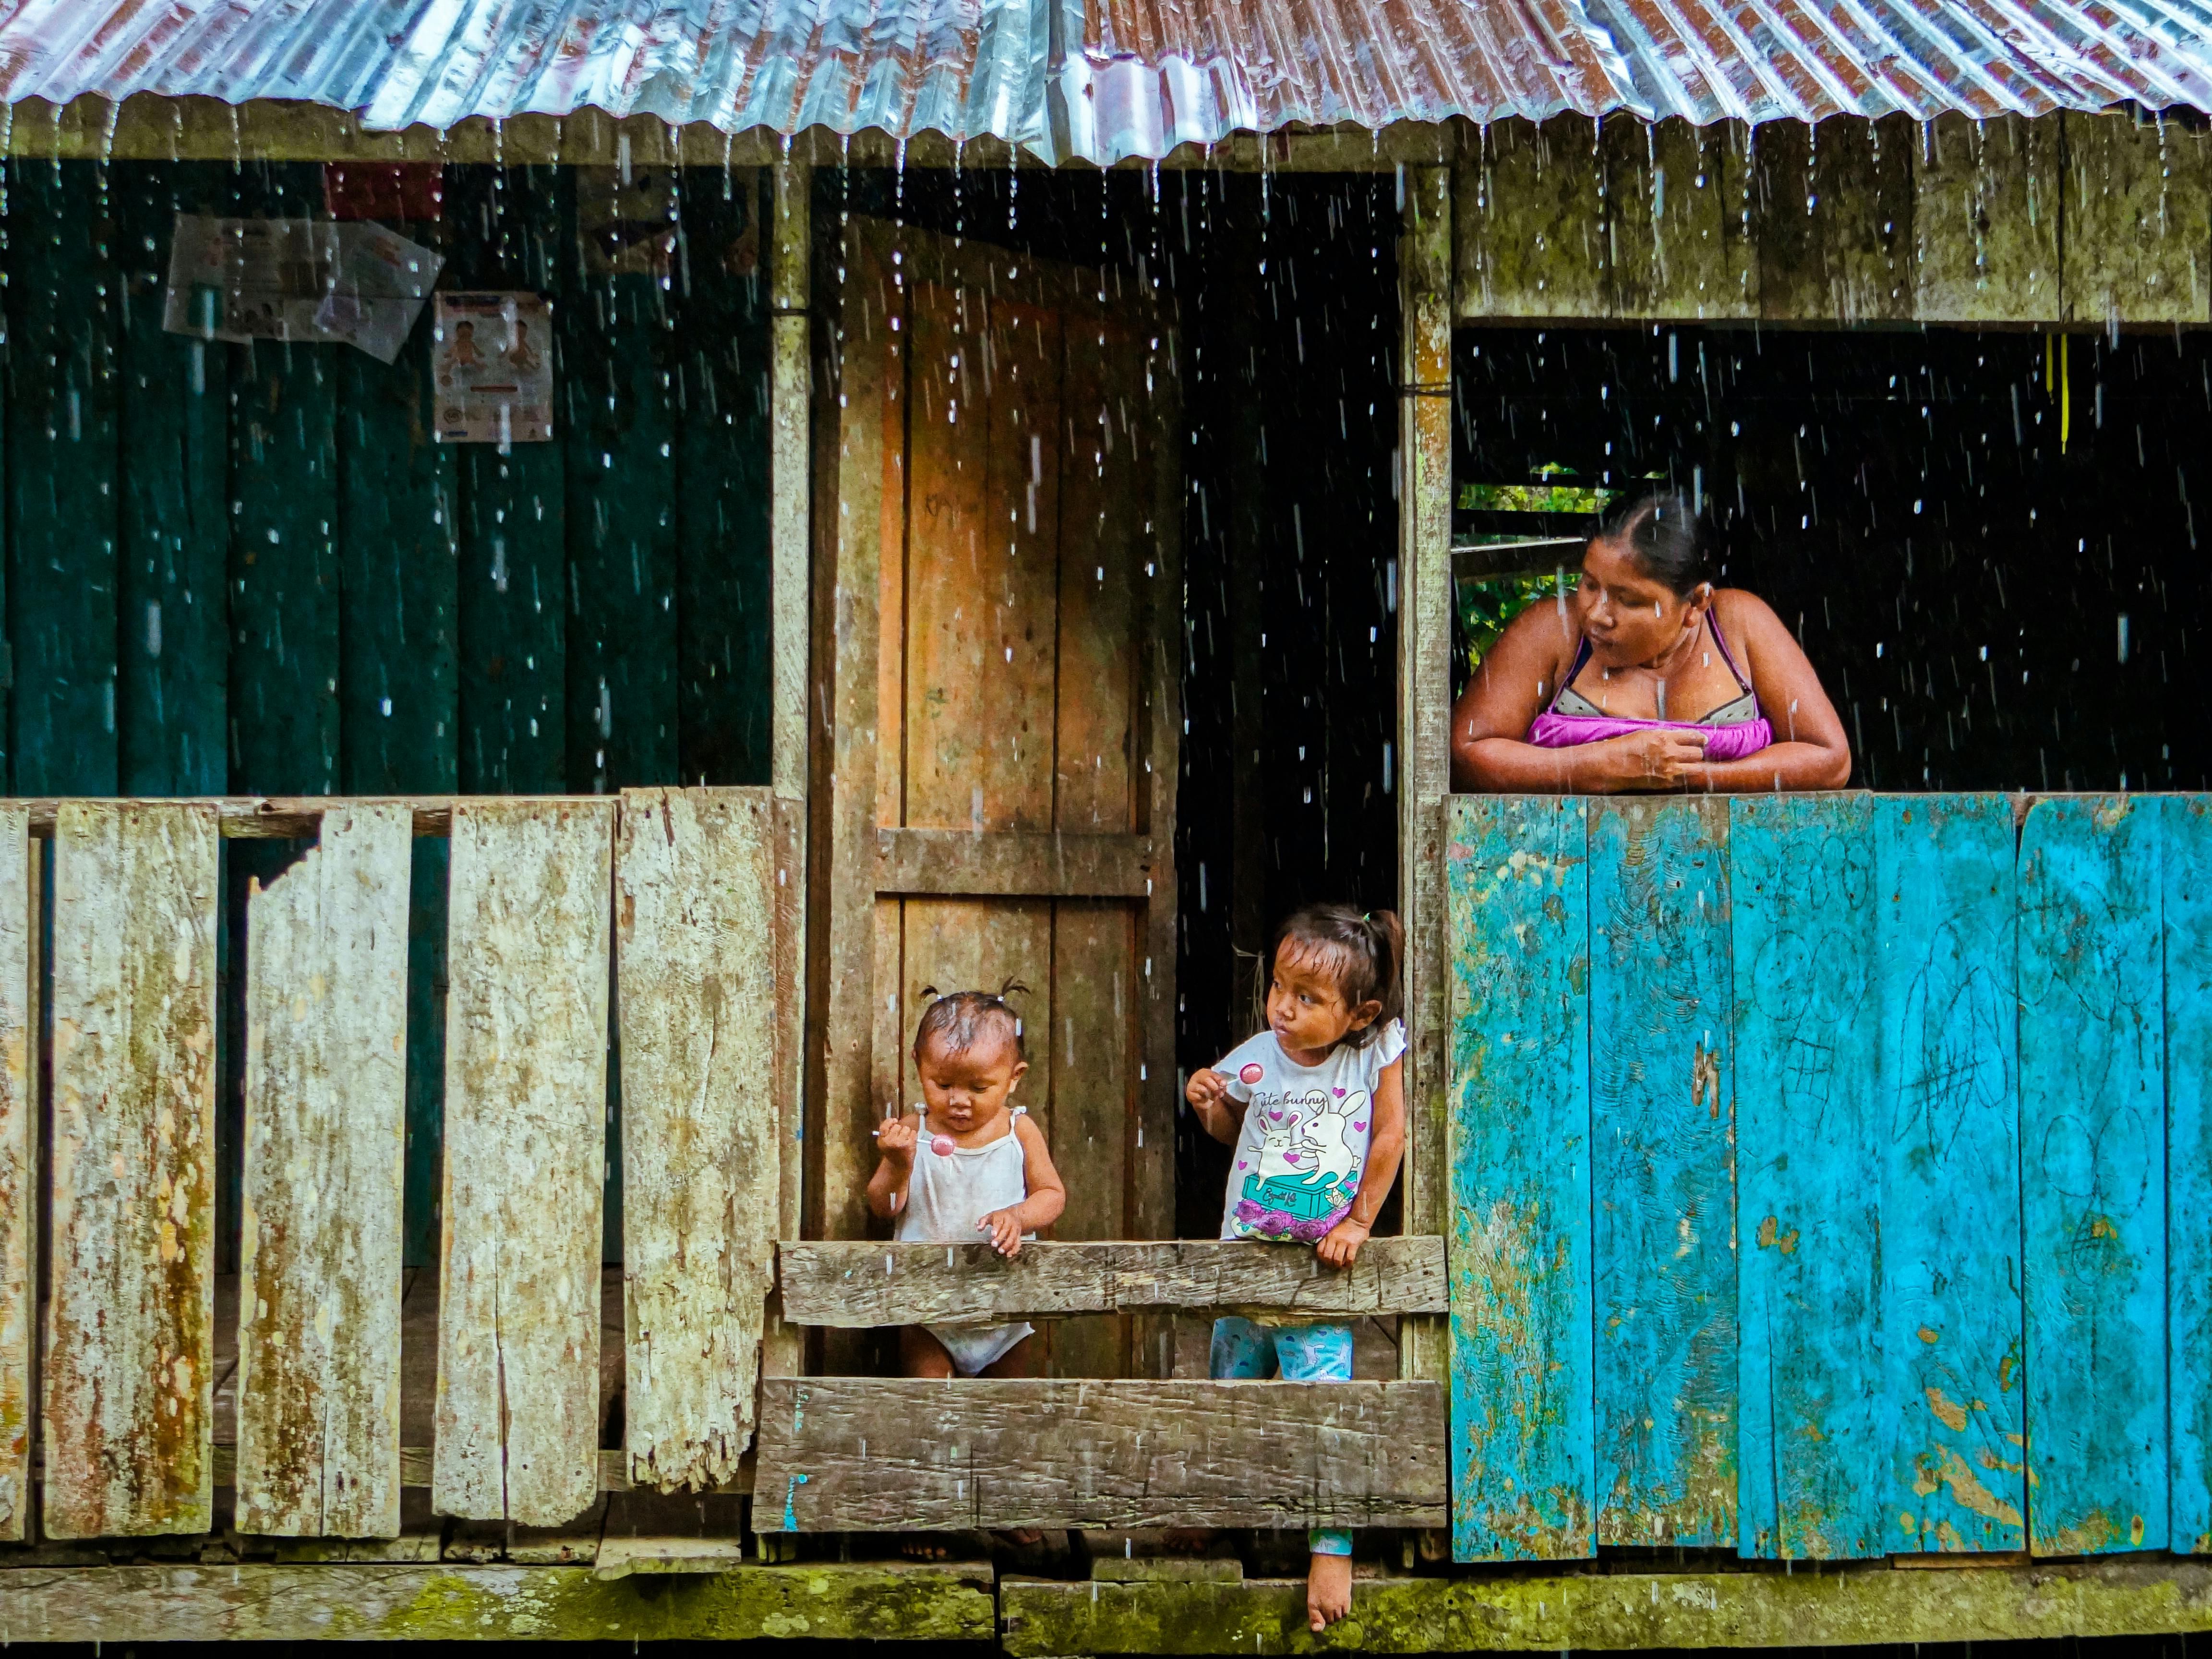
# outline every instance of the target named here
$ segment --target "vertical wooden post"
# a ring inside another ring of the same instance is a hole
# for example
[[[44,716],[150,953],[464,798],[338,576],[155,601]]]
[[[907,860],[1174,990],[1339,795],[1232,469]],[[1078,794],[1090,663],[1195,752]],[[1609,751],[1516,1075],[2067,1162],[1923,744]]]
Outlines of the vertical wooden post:
[[[31,1429],[36,1396],[33,1334],[38,1308],[36,1257],[40,1186],[37,1028],[33,1018],[37,972],[39,848],[29,838],[28,807],[20,805],[0,812],[0,1542],[27,1539],[32,1485]]]
[[[775,1068],[778,1114],[778,1238],[796,1239],[801,1232],[805,1009],[810,574],[810,166],[786,159],[771,170],[770,283],[771,308],[770,406],[772,740],[771,783],[775,802],[775,928],[777,991]],[[802,1333],[781,1321],[779,1297],[772,1290],[763,1338],[762,1374],[797,1375],[803,1370]]]
[[[1267,348],[1264,285],[1259,275],[1266,251],[1256,203],[1248,198],[1235,208],[1229,237],[1231,434],[1228,448],[1231,512],[1228,539],[1231,726],[1231,841],[1230,898],[1233,970],[1229,1042],[1240,1042],[1257,1028],[1253,1020],[1264,990],[1267,966],[1258,957],[1267,947],[1267,852],[1262,745],[1266,467],[1262,355]]]
[[[1447,957],[1442,874],[1442,813],[1449,788],[1452,202],[1450,167],[1434,166],[1407,168],[1399,254],[1401,300],[1401,415],[1398,559],[1400,903],[1407,943],[1406,980],[1410,1047],[1406,1073],[1408,1131],[1404,1180],[1404,1227],[1410,1235],[1448,1232],[1444,984]],[[1448,1376],[1448,1343],[1443,1322],[1425,1316],[1404,1321],[1401,1341],[1401,1376],[1442,1381]]]
[[[1147,374],[1152,388],[1151,536],[1147,546],[1147,622],[1140,672],[1141,726],[1147,762],[1146,825],[1157,849],[1142,944],[1145,1032],[1136,1145],[1128,1154],[1134,1182],[1129,1212],[1133,1234],[1140,1238],[1172,1237],[1176,1230],[1176,972],[1178,898],[1173,844],[1180,759],[1182,616],[1182,514],[1184,493],[1181,317],[1172,313],[1159,323]],[[1151,1317],[1136,1322],[1132,1376],[1167,1376],[1172,1373],[1171,1321]]]
[[[841,252],[844,278],[825,302],[831,311],[821,357],[825,382],[837,392],[815,426],[814,582],[811,602],[813,650],[807,677],[809,766],[823,785],[809,793],[807,1106],[805,1148],[805,1226],[809,1237],[851,1238],[867,1236],[860,1189],[867,1152],[853,1143],[856,1127],[873,1121],[877,950],[874,890],[882,560],[884,552],[886,410],[902,422],[903,368],[896,336],[887,336],[885,306],[901,304],[885,257],[855,229]],[[860,1346],[831,1335],[816,1354],[830,1370],[858,1363]],[[891,520],[896,534],[898,489],[894,486]],[[902,554],[896,540],[889,550],[895,565]]]

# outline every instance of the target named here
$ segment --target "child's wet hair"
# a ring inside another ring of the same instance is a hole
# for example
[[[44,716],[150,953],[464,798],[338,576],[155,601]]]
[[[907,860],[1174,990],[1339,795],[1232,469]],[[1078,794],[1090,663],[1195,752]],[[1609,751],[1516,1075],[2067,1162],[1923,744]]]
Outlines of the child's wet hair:
[[[968,990],[939,994],[934,987],[924,988],[922,996],[933,999],[917,1024],[911,1053],[917,1062],[931,1049],[950,1057],[964,1053],[975,1045],[988,1029],[1000,1031],[1012,1045],[1017,1058],[1026,1063],[1022,1021],[1006,999],[1012,994],[1030,994],[1028,985],[1010,978],[995,992]]]
[[[1286,947],[1292,957],[1317,965],[1331,976],[1349,1010],[1371,1000],[1381,1003],[1381,1012],[1367,1025],[1346,1033],[1342,1043],[1358,1048],[1373,1041],[1402,1011],[1401,964],[1403,934],[1400,919],[1391,911],[1361,912],[1341,904],[1313,904],[1296,911],[1278,928],[1270,957],[1271,964],[1282,961]]]

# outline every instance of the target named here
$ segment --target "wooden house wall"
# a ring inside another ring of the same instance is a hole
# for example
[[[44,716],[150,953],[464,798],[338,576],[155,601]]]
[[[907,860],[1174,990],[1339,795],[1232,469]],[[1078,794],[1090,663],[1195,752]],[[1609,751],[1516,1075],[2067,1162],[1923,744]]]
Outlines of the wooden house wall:
[[[323,167],[314,162],[16,160],[5,173],[5,647],[0,778],[18,796],[595,793],[655,784],[763,784],[770,778],[769,302],[759,170],[691,167],[675,173],[676,238],[667,274],[596,274],[579,238],[576,168],[447,167],[441,220],[396,227],[445,254],[441,288],[529,288],[553,297],[556,327],[556,440],[512,449],[432,443],[428,412],[428,307],[390,367],[345,345],[203,343],[161,331],[161,307],[176,213],[323,216]],[[433,841],[415,861],[410,1073],[410,1259],[433,1253],[446,842]],[[244,935],[243,876],[270,873],[289,854],[261,846],[232,854],[223,972],[229,981]],[[223,1095],[235,1103],[241,1042],[231,1040]],[[226,989],[227,1036],[242,1037],[236,994]]]
[[[2176,121],[2069,113],[1978,121],[1948,114],[1922,124],[1905,116],[1696,127],[1679,118],[1651,123],[1627,115],[1498,123],[1462,154],[1455,177],[1458,317],[1574,321],[1733,320],[1784,323],[2201,324],[2212,319],[2212,137]]]
[[[2202,796],[2071,796],[1841,795],[1672,802],[1463,796],[1453,804],[1448,851],[1451,935],[1455,1526],[1461,1559],[1578,1558],[1605,1546],[1692,1545],[1797,1559],[2029,1549],[2039,1556],[2211,1548],[2202,1222],[2212,1184],[2203,1130],[2205,809]]]

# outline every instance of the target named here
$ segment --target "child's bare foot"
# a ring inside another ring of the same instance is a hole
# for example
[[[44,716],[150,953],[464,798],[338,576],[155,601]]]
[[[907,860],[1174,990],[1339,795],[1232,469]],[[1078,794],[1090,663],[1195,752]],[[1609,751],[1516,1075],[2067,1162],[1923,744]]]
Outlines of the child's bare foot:
[[[901,1553],[907,1559],[939,1561],[948,1559],[949,1551],[944,1541],[933,1534],[909,1534],[901,1541]]]
[[[1309,1578],[1308,1609],[1312,1632],[1319,1633],[1350,1613],[1352,1601],[1352,1561],[1351,1556],[1317,1553],[1311,1555]]]

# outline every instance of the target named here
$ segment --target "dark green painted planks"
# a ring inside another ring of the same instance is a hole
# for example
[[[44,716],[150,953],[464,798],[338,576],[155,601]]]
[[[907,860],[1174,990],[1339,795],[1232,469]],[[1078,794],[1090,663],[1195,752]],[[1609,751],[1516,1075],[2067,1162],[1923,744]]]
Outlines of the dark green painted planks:
[[[407,228],[450,257],[444,287],[531,288],[553,297],[561,326],[556,407],[569,425],[552,444],[440,448],[426,432],[427,316],[391,367],[341,345],[207,343],[163,331],[161,316],[175,214],[323,215],[321,170],[312,164],[15,162],[8,171],[9,361],[4,447],[6,660],[0,662],[9,787],[19,793],[588,792],[629,783],[761,783],[768,779],[767,306],[757,261],[757,174],[693,168],[671,177],[680,233],[663,275],[586,270],[575,238],[574,169],[449,167],[444,222]]]
[[[118,786],[117,698],[118,459],[117,349],[119,310],[109,181],[99,166],[16,161],[8,163],[9,228],[8,596],[14,672],[9,744],[16,791],[24,793],[113,794]]]
[[[230,346],[168,334],[161,326],[170,240],[176,214],[227,212],[234,174],[228,165],[131,163],[112,168],[122,299],[121,505],[118,648],[120,793],[135,795],[222,793],[228,781],[226,714],[229,649],[225,588],[229,541],[228,465]]]

